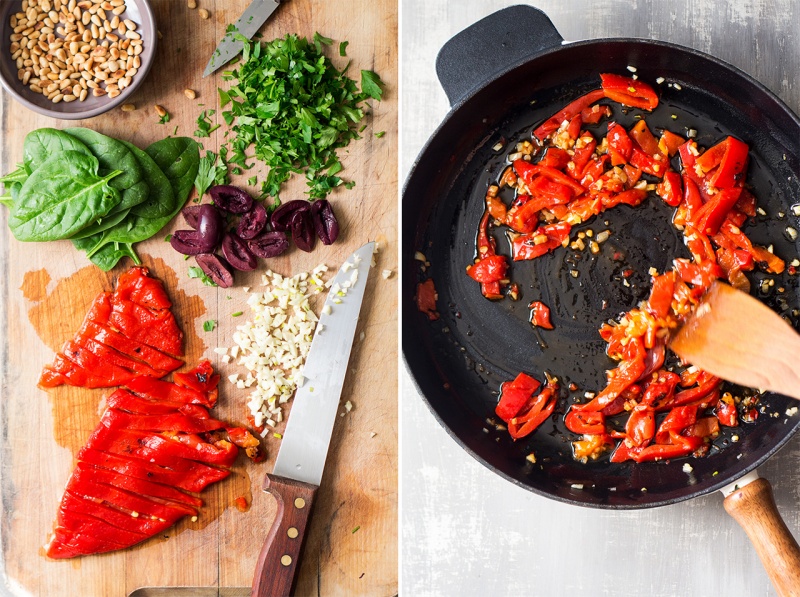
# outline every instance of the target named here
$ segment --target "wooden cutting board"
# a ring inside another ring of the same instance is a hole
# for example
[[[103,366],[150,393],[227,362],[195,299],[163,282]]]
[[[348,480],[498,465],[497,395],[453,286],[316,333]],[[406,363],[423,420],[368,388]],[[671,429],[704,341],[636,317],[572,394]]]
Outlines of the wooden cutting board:
[[[232,333],[248,312],[244,286],[258,287],[261,272],[268,267],[284,275],[308,271],[322,261],[335,270],[354,249],[368,240],[379,240],[381,250],[371,275],[343,395],[354,407],[337,421],[300,572],[298,595],[395,595],[397,591],[397,161],[397,7],[393,0],[352,0],[346,4],[310,0],[287,0],[261,30],[267,40],[292,32],[311,37],[316,30],[337,42],[328,52],[339,67],[352,60],[350,75],[357,77],[360,69],[374,69],[386,83],[385,100],[372,103],[365,132],[342,154],[345,178],[357,181],[353,190],[339,189],[330,196],[344,231],[335,245],[306,254],[293,247],[286,255],[260,264],[259,271],[237,276],[236,288],[212,289],[187,276],[188,263],[163,240],[168,231],[186,227],[180,217],[150,241],[136,245],[145,265],[165,284],[186,337],[187,365],[208,356],[223,375],[219,403],[211,415],[235,423],[245,424],[247,390],[238,390],[224,378],[244,369],[221,361],[212,348],[232,345]],[[0,218],[0,302],[5,330],[0,348],[2,379],[0,402],[0,499],[3,581],[14,595],[117,597],[144,586],[249,587],[256,559],[275,512],[274,500],[260,490],[264,474],[271,470],[281,440],[267,436],[268,462],[254,465],[241,456],[233,476],[203,492],[206,504],[197,523],[186,520],[159,536],[125,551],[65,561],[48,561],[41,548],[50,531],[75,452],[96,425],[102,391],[73,388],[44,392],[35,385],[42,366],[52,360],[55,350],[75,332],[93,297],[113,287],[117,276],[132,264],[128,261],[104,275],[66,241],[38,244],[17,242],[7,230],[7,210],[2,207]],[[143,86],[129,99],[138,108],[132,112],[115,111],[78,124],[143,146],[172,134],[192,135],[200,110],[218,107],[219,74],[202,80],[201,72],[229,22],[236,21],[249,0],[197,0],[211,15],[206,21],[183,0],[152,0],[161,34],[155,64]],[[64,128],[75,124],[41,117],[25,109],[2,93],[1,171],[8,173],[21,158],[23,137],[31,130],[45,126]],[[303,197],[304,180],[296,180],[283,192],[283,200]],[[200,139],[206,149],[218,149],[225,125],[206,139]],[[170,112],[169,124],[159,124],[153,105],[160,104]],[[244,513],[232,502],[243,495],[252,506]],[[339,41],[349,40],[346,59],[338,56]],[[203,332],[204,320],[219,321],[214,332]],[[235,180],[243,186],[256,169]],[[193,101],[183,94],[187,87],[197,92]],[[387,280],[380,273],[386,269],[396,272]],[[230,315],[244,310],[241,319]]]

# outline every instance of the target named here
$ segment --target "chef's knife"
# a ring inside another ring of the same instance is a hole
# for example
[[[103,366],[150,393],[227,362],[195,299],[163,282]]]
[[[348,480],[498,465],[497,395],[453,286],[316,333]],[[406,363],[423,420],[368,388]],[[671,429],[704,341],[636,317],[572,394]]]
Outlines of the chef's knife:
[[[371,242],[364,245],[349,257],[333,279],[303,370],[304,381],[296,392],[273,472],[266,475],[263,488],[277,499],[278,506],[276,519],[268,534],[257,564],[252,594],[261,597],[283,596],[291,593],[315,495],[321,480],[347,368],[375,244]]]
[[[238,32],[249,40],[276,10],[280,4],[280,0],[253,0],[248,7],[234,25],[235,31],[227,32],[213,53],[203,73],[203,77],[208,76],[235,58],[243,50],[243,42],[234,38],[234,33]]]

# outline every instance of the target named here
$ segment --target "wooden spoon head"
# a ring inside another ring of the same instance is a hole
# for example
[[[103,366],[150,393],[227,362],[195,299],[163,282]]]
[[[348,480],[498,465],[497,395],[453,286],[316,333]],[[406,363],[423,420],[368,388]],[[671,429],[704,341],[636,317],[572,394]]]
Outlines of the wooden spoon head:
[[[670,340],[669,347],[684,360],[723,379],[745,386],[769,390],[800,399],[800,366],[800,337],[785,320],[756,299],[723,283],[714,282],[693,314]]]

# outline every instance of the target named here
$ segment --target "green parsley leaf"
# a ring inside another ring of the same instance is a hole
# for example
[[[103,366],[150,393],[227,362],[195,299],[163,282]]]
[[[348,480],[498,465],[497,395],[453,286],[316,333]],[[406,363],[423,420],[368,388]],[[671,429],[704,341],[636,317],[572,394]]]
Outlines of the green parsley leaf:
[[[188,278],[196,278],[200,279],[203,284],[209,286],[218,286],[200,267],[193,266],[188,267]]]
[[[242,315],[243,315],[243,313],[242,311],[238,311],[231,314],[232,317],[238,317]]]
[[[170,115],[168,112],[164,112],[166,113],[159,119],[159,124],[165,124],[169,122],[170,120]]]
[[[382,89],[383,83],[377,74],[372,71],[362,70],[361,73],[361,88],[364,94],[377,100],[380,100],[383,92]]]
[[[196,121],[197,129],[194,133],[194,136],[200,138],[209,137],[211,133],[218,129],[221,125],[217,124],[213,125],[210,117],[215,114],[216,110],[204,110],[199,116]]]
[[[252,176],[247,181],[249,186],[255,186],[257,183],[257,176]]]
[[[172,238],[172,234],[167,234],[164,240],[166,242],[170,242],[171,238]]]
[[[385,135],[385,131],[381,131],[377,133],[375,133],[375,137],[380,138],[381,138]]]
[[[228,184],[229,180],[228,168],[224,153],[221,148],[219,156],[211,151],[206,151],[206,155],[200,159],[198,173],[195,179],[194,186],[200,199],[212,185]]]
[[[339,44],[339,55],[343,57],[347,56],[346,55],[346,49],[349,43],[348,41],[344,41]]]
[[[214,320],[208,320],[203,323],[203,330],[206,332],[210,332],[214,330],[217,322]]]

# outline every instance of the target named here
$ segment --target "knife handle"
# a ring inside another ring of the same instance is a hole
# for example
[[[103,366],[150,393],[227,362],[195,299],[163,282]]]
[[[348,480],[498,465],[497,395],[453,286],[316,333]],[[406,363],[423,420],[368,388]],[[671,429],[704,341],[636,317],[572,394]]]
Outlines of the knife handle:
[[[316,492],[317,486],[267,473],[264,481],[263,490],[273,495],[277,502],[277,516],[268,533],[257,563],[251,594],[254,597],[278,597],[288,596],[293,592],[301,552],[304,544],[306,528],[309,522]]]

